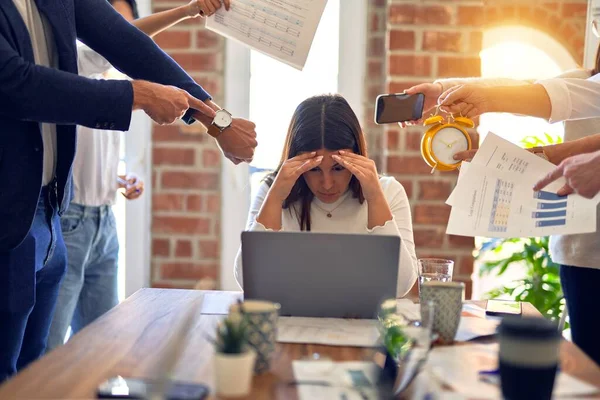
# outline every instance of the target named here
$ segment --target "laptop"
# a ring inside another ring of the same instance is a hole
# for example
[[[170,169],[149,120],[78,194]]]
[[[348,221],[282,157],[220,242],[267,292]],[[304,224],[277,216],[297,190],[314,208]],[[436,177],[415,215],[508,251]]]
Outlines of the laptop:
[[[398,265],[400,250],[400,237],[388,236],[299,232],[242,232],[242,253],[244,298],[267,300],[280,303],[280,316],[348,318],[375,319],[382,300],[396,297]]]

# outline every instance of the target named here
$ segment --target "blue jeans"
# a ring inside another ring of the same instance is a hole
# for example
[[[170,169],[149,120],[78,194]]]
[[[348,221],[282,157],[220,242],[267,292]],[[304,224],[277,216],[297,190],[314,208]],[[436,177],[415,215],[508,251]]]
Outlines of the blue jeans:
[[[561,265],[560,270],[561,283],[564,295],[566,299],[571,330],[572,341],[585,352],[594,362],[600,366],[600,345],[598,342],[598,332],[600,332],[600,320],[598,317],[598,299],[596,293],[600,287],[600,269],[570,266]]]
[[[0,383],[44,354],[50,325],[60,283],[66,269],[66,252],[62,237],[56,197],[54,193],[45,187],[42,190],[32,225],[25,239],[15,248],[6,252],[0,252]]]
[[[62,345],[69,326],[74,334],[118,304],[118,256],[119,246],[114,215],[110,206],[91,207],[72,203],[61,219],[64,241],[67,249],[68,261],[67,271],[59,292],[57,304],[48,339],[48,351]]]

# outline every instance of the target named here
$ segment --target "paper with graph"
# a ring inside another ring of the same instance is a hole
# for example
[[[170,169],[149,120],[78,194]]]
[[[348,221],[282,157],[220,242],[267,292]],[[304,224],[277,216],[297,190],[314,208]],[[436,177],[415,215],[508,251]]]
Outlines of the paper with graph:
[[[206,24],[207,28],[224,36],[238,41],[252,48],[300,70],[304,67],[320,20],[324,10],[327,0],[232,0],[229,12],[223,6],[212,16],[207,19]]]
[[[507,237],[527,237],[594,232],[596,228],[596,207],[598,199],[586,199],[578,195],[558,196],[555,192],[564,185],[564,180],[559,180],[538,193],[532,190],[533,184],[553,169],[555,165],[495,135],[490,133],[470,164],[461,170],[458,183],[447,202],[452,208],[447,233],[466,236]]]

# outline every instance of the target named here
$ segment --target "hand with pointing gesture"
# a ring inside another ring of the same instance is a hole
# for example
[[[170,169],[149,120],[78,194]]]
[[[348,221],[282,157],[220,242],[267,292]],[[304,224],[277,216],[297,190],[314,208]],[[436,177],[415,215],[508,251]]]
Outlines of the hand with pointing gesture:
[[[593,198],[600,190],[600,177],[598,173],[600,170],[600,152],[582,154],[567,158],[556,168],[534,186],[533,190],[538,191],[542,189],[559,178],[564,176],[567,182],[557,193],[559,195],[567,195],[572,193],[576,193],[586,198]]]

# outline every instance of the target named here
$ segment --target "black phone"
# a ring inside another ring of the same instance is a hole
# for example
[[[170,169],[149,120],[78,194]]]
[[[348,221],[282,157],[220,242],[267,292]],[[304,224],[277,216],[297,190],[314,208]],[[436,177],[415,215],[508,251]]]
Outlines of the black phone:
[[[375,111],[375,123],[380,124],[394,123],[421,119],[422,116],[425,96],[421,93],[417,93],[412,95],[400,93],[402,94],[383,94],[378,96],[376,100]]]
[[[486,310],[486,314],[494,316],[513,315],[521,315],[522,311],[521,302],[516,301],[504,300],[487,300]]]
[[[119,376],[115,376],[100,384],[97,390],[97,397],[104,399],[148,399],[157,383],[155,380],[135,378],[126,378]],[[207,398],[209,391],[208,387],[202,384],[173,381],[166,382],[165,393],[165,399],[170,400],[201,400]]]

